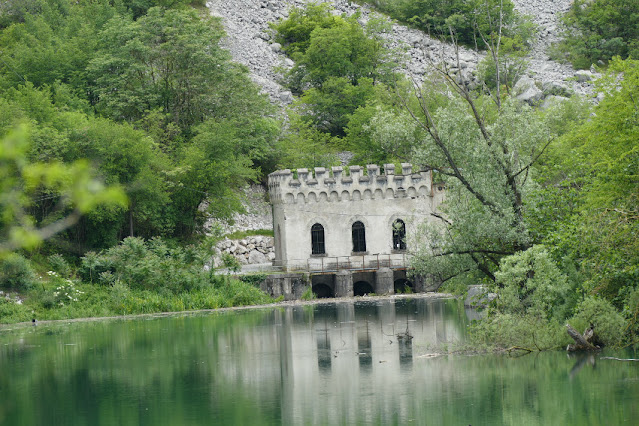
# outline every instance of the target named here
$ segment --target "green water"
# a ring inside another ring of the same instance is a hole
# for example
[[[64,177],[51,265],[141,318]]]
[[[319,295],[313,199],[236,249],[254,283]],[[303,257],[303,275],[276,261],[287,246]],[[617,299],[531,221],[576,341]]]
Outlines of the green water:
[[[468,321],[465,310],[454,300],[419,299],[410,301],[387,301],[331,304],[153,318],[0,329],[0,425],[147,425],[288,424],[559,425],[639,425],[639,363],[602,360],[601,356],[569,357],[563,351],[512,358],[501,356],[430,356],[435,346],[464,340]],[[413,339],[397,338],[408,331]],[[627,353],[603,355],[634,356]]]

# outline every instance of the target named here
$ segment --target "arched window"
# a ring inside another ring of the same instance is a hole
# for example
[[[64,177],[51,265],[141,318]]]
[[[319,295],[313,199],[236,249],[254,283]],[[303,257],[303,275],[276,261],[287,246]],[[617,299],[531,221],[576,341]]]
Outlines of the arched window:
[[[406,230],[405,223],[400,219],[398,219],[393,222],[392,228],[393,250],[406,250]]]
[[[366,250],[365,227],[363,223],[357,220],[352,226],[353,252],[365,252]]]
[[[325,254],[325,242],[324,229],[322,225],[316,222],[311,228],[312,253],[313,254]]]

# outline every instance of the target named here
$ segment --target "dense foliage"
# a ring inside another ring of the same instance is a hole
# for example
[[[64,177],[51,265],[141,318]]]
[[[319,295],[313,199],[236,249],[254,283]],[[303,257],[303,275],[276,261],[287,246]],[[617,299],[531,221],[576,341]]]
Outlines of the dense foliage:
[[[376,87],[392,82],[396,77],[393,71],[394,64],[392,56],[382,36],[388,25],[381,19],[370,20],[364,28],[358,21],[358,16],[335,16],[328,4],[316,4],[310,3],[303,8],[293,9],[288,18],[272,25],[277,40],[282,43],[287,54],[296,61],[294,67],[285,74],[285,82],[300,98],[295,107],[300,118],[292,132],[304,132],[304,128],[310,125],[319,132],[341,139],[345,136],[351,115],[358,109],[375,97]],[[333,140],[333,144],[340,145],[339,140]]]
[[[555,144],[540,168],[542,188],[538,198],[542,201],[531,214],[531,222],[540,234],[539,237],[554,249],[556,257],[566,264],[585,292],[597,295],[613,304],[620,312],[624,312],[630,322],[625,330],[630,336],[639,334],[639,286],[639,245],[639,161],[637,108],[636,100],[639,95],[639,62],[631,60],[622,61],[617,59],[611,63],[607,74],[599,83],[599,89],[607,95],[595,109],[591,118],[569,132]]]
[[[414,270],[444,282],[448,288],[484,283],[497,294],[486,319],[473,327],[477,341],[536,350],[565,345],[564,324],[595,328],[600,343],[615,345],[635,342],[639,333],[639,203],[638,101],[639,62],[612,58],[607,75],[597,83],[605,98],[594,108],[577,98],[556,103],[548,109],[534,108],[511,97],[509,89],[524,71],[527,27],[513,11],[511,2],[479,1],[377,1],[376,5],[434,33],[453,31],[457,40],[488,50],[478,70],[484,84],[476,89],[461,83],[450,68],[436,64],[423,87],[413,87],[393,72],[398,56],[384,42],[389,22],[373,18],[363,27],[356,16],[338,16],[324,3],[292,9],[287,18],[273,24],[274,36],[295,63],[282,79],[299,98],[288,111],[287,130],[282,136],[271,106],[218,43],[224,35],[219,21],[185,6],[186,1],[35,0],[5,3],[0,9],[0,238],[0,288],[28,295],[24,305],[0,299],[0,318],[28,320],[33,310],[45,318],[206,308],[268,301],[254,286],[217,276],[205,267],[212,241],[191,245],[206,215],[225,217],[240,207],[237,188],[277,165],[294,168],[331,165],[338,150],[352,149],[356,162],[412,162],[444,181],[448,191],[436,225],[423,228]],[[615,2],[592,2],[571,10],[567,21],[585,18],[616,32],[604,9]],[[56,235],[39,253],[6,254]],[[614,54],[632,56],[633,40],[622,51],[608,49],[604,63]]]
[[[367,2],[401,22],[413,25],[433,37],[451,39],[451,36],[460,43],[473,47],[484,49],[483,37],[488,38],[493,36],[501,28],[505,36],[514,37],[523,35],[528,31],[526,22],[515,10],[512,1],[507,0],[369,0]]]
[[[247,70],[231,61],[230,54],[218,45],[224,34],[220,21],[195,11],[186,0],[100,0],[94,1],[34,0],[3,2],[0,8],[0,201],[0,286],[11,292],[20,291],[27,297],[23,305],[3,300],[2,321],[28,320],[32,310],[45,317],[86,316],[225,306],[269,300],[258,289],[229,281],[220,288],[221,279],[203,271],[203,262],[196,263],[192,254],[202,249],[169,247],[153,237],[163,236],[183,243],[198,239],[204,219],[210,215],[224,219],[241,208],[239,188],[262,177],[260,166],[272,167],[279,127],[268,101],[249,80]],[[84,282],[106,284],[111,290],[105,292],[81,282],[75,274],[80,255],[94,262]],[[47,244],[26,257],[8,252],[39,246],[44,240]],[[148,243],[136,237],[122,241],[127,235],[151,239]],[[86,251],[108,249],[99,255]],[[120,297],[118,304],[104,299]]]
[[[637,61],[616,59],[611,62],[608,72],[598,83],[598,89],[606,95],[588,120],[579,121],[553,143],[534,169],[537,187],[531,194],[525,211],[527,224],[533,242],[543,242],[546,247],[535,246],[527,251],[503,259],[496,277],[495,288],[501,286],[498,300],[491,309],[491,319],[475,327],[480,339],[505,346],[522,345],[528,348],[553,348],[566,343],[562,325],[568,322],[580,331],[593,326],[598,343],[609,345],[636,343],[639,332],[638,242],[639,238],[637,195],[639,191],[636,100],[639,95],[639,65]],[[539,290],[542,298],[537,300]]]
[[[180,1],[158,3],[175,8],[155,7],[152,1],[86,2],[35,0],[22,6],[10,2],[3,14],[6,23],[0,35],[3,48],[0,66],[0,136],[7,135],[19,122],[29,122],[31,130],[26,142],[29,147],[25,160],[29,162],[73,164],[79,161],[89,162],[104,182],[122,187],[129,199],[126,204],[99,207],[84,217],[57,240],[60,245],[72,244],[80,253],[86,249],[110,247],[127,235],[191,237],[200,229],[204,213],[198,209],[204,200],[209,200],[210,213],[224,218],[240,207],[236,190],[246,182],[260,178],[259,165],[268,165],[274,155],[274,145],[279,132],[278,124],[270,115],[273,109],[250,81],[244,68],[231,62],[229,53],[218,46],[224,33],[218,20],[200,15]],[[39,186],[29,207],[29,217],[39,224],[69,215],[69,207],[60,208],[60,190]]]
[[[556,57],[566,59],[576,68],[590,68],[593,64],[598,65],[606,64],[614,57],[639,59],[639,3],[632,0],[576,0],[572,4],[568,12],[563,16],[564,38],[558,45],[555,53]]]
[[[208,241],[195,245],[178,246],[158,238],[147,240],[129,237],[115,247],[99,252],[87,252],[78,267],[69,264],[65,258],[54,254],[44,261],[52,269],[38,277],[32,262],[14,253],[0,263],[0,288],[11,295],[19,289],[24,301],[18,304],[14,298],[0,297],[0,323],[28,321],[35,317],[39,320],[161,312],[171,312],[269,303],[273,301],[253,283],[240,281],[217,273],[204,267],[210,262],[212,241]]]

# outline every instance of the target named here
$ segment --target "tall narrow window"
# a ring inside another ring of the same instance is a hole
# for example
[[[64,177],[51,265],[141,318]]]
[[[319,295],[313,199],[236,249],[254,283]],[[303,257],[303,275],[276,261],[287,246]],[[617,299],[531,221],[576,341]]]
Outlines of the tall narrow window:
[[[357,220],[352,226],[353,252],[365,252],[366,250],[365,227],[363,223]]]
[[[312,254],[325,254],[325,242],[324,229],[321,224],[315,223],[311,228],[312,252]]]
[[[393,250],[406,250],[406,232],[405,223],[400,219],[398,219],[393,222],[392,228],[393,244]]]

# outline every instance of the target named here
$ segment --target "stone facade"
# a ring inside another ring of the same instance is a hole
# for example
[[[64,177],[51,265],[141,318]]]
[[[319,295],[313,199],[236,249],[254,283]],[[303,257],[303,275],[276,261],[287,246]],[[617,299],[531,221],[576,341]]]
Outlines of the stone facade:
[[[277,171],[269,175],[268,183],[270,199],[273,207],[273,223],[275,243],[275,256],[274,265],[279,266],[285,271],[305,270],[314,273],[329,273],[344,269],[378,270],[385,267],[398,267],[401,261],[406,265],[417,226],[425,220],[434,220],[430,214],[435,211],[444,198],[444,185],[433,184],[431,171],[412,171],[412,164],[403,164],[396,174],[394,164],[385,164],[382,171],[378,165],[342,167],[325,168],[288,170]]]

